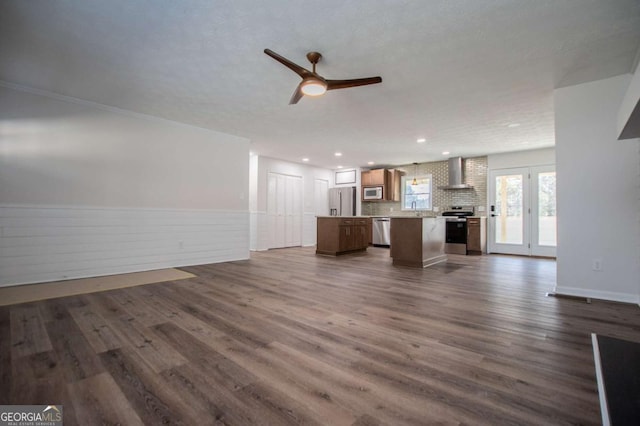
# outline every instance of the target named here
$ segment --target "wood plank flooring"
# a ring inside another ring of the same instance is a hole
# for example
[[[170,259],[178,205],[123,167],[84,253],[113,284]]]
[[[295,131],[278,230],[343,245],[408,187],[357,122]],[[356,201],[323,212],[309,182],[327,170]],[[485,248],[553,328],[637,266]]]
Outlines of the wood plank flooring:
[[[640,342],[640,310],[637,306],[597,301],[590,303],[544,296],[555,284],[555,261],[504,256],[450,256],[450,262],[422,270],[392,266],[387,249],[369,248],[367,253],[334,258],[314,255],[314,248],[294,248],[252,253],[251,260],[183,268],[196,278],[0,307],[0,404],[63,404],[65,425],[112,424],[218,424],[222,425],[281,424],[382,425],[424,424],[521,425],[600,424],[600,417],[590,332]]]

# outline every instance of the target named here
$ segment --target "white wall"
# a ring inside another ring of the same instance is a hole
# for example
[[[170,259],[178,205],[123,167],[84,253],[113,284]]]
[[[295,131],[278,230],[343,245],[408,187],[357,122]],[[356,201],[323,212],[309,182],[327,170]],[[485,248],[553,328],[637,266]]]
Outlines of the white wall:
[[[640,265],[638,254],[640,250],[640,224],[637,217],[640,207],[640,144],[638,140],[617,141],[617,114],[630,80],[630,75],[626,75],[556,90],[554,94],[555,111],[558,218],[557,283],[556,292],[572,295],[638,303],[639,299]],[[602,271],[594,271],[592,267],[594,259],[602,260]]]
[[[544,148],[546,149],[541,149],[513,152],[488,155],[488,169],[491,170],[522,167],[529,167],[545,165],[551,165],[555,164],[555,148]]]
[[[0,85],[0,272],[0,285],[5,285],[84,277],[247,258],[249,245],[248,188],[248,140],[229,135],[59,97],[18,90]]]
[[[267,209],[267,178],[269,173],[276,173],[293,176],[301,176],[303,183],[303,203],[302,242],[304,246],[311,246],[316,244],[316,224],[314,200],[315,179],[328,180],[330,187],[333,181],[331,170],[304,165],[261,156],[253,156],[251,162],[251,186],[250,200],[251,210],[251,250],[265,250],[269,248],[268,233],[268,223],[266,215]]]

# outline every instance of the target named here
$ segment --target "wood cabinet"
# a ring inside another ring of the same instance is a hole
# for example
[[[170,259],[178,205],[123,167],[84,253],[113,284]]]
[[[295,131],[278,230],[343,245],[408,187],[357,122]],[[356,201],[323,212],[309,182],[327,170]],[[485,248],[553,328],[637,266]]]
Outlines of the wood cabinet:
[[[376,169],[372,170],[365,171],[361,173],[361,186],[383,186],[387,184],[388,180],[388,171],[385,169]]]
[[[372,170],[364,171],[361,174],[361,185],[363,189],[366,187],[383,187],[383,200],[362,200],[365,201],[400,201],[400,185],[402,173],[398,170],[394,169],[376,169]]]
[[[371,219],[366,217],[354,217],[350,218],[340,217],[317,217],[317,243],[316,254],[334,255],[338,255],[352,252],[363,251],[368,247],[371,233]]]
[[[467,254],[481,254],[486,253],[486,217],[472,217],[467,219]]]
[[[402,172],[396,169],[391,169],[393,170],[389,170],[390,176],[389,188],[386,192],[387,196],[384,197],[389,201],[401,201],[401,178],[403,174]]]

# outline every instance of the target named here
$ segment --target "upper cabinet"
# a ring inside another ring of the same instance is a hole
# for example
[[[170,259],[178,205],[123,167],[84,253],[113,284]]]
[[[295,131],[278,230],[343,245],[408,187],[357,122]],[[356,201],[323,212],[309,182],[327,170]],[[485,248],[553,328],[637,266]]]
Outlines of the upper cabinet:
[[[363,201],[400,201],[400,179],[402,174],[399,170],[391,169],[375,169],[373,170],[363,171],[361,175],[361,185],[363,189]],[[364,188],[368,187],[382,187],[382,199],[366,199],[364,196]]]
[[[361,175],[361,186],[383,186],[387,184],[388,180],[387,176],[389,171],[385,169],[375,169],[373,170],[363,171]]]
[[[388,192],[387,190],[388,196],[388,201],[401,201],[401,178],[403,174],[400,170],[394,169],[389,170],[390,174],[390,184]]]

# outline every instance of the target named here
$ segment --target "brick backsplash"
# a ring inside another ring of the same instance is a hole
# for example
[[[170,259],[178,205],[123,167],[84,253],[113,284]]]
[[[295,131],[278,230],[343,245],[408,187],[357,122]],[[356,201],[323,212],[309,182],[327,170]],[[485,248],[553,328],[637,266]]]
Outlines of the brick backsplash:
[[[394,167],[404,172],[406,177],[413,177],[415,169],[418,175],[431,174],[433,179],[433,207],[439,207],[440,212],[425,212],[426,215],[436,215],[452,206],[475,206],[477,214],[483,216],[487,212],[477,212],[478,206],[487,206],[487,168],[488,162],[486,156],[469,158],[464,159],[464,182],[472,186],[472,189],[450,190],[443,190],[437,188],[448,184],[448,161],[421,163],[416,166],[412,164]],[[411,211],[401,211],[401,202],[362,202],[362,214],[370,216],[385,215],[415,215]]]

